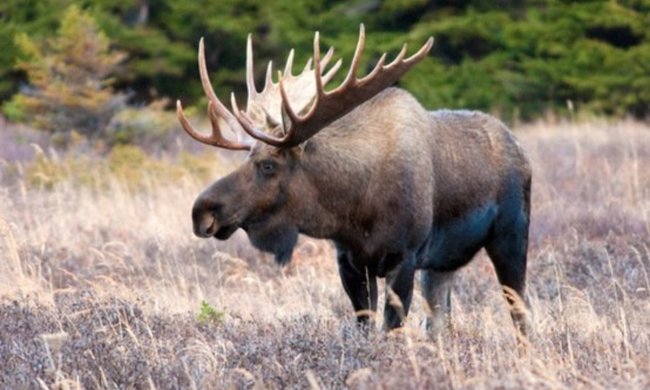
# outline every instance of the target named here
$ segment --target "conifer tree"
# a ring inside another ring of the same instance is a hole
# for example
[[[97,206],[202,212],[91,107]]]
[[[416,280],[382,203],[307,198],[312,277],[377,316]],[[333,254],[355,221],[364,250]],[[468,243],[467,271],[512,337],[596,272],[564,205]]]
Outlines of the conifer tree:
[[[26,72],[29,85],[22,88],[21,92],[15,96],[9,106],[25,121],[41,129],[66,137],[69,133],[74,132],[90,137],[101,136],[111,117],[124,105],[125,95],[114,93],[111,87],[111,75],[125,56],[121,53],[112,51],[109,40],[98,27],[93,18],[75,6],[71,6],[64,14],[59,28],[54,37],[38,42],[24,34],[16,36],[16,44],[21,53],[17,66]]]

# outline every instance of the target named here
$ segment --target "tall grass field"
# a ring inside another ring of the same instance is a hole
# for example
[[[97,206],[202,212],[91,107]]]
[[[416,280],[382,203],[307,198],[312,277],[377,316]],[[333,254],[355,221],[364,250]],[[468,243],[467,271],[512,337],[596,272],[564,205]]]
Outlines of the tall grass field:
[[[194,198],[208,185],[237,166],[240,154],[222,155],[216,150],[156,159],[128,147],[106,157],[85,159],[30,147],[33,159],[0,161],[3,183],[0,189],[0,389],[142,388],[147,389],[311,388],[394,389],[523,389],[649,389],[650,381],[650,126],[641,123],[595,121],[583,124],[543,122],[514,129],[531,160],[534,172],[528,279],[534,330],[527,353],[519,353],[506,304],[489,260],[483,252],[458,273],[453,291],[453,331],[431,341],[422,328],[426,307],[417,290],[405,328],[387,335],[378,329],[368,335],[356,329],[351,306],[339,280],[332,244],[302,237],[289,266],[282,268],[269,256],[252,249],[243,231],[224,242],[196,238],[192,232],[190,212]]]

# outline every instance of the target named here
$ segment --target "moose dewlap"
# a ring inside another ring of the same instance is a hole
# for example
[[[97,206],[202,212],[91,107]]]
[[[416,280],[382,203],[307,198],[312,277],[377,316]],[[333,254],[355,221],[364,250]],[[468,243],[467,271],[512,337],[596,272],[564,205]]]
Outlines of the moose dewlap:
[[[178,101],[177,111],[180,122],[189,135],[201,142],[222,148],[249,151],[248,158],[239,169],[208,187],[196,200],[192,212],[195,235],[225,240],[242,227],[255,247],[274,254],[279,264],[289,261],[299,233],[335,242],[341,280],[361,323],[366,323],[377,308],[377,277],[386,277],[387,297],[384,312],[384,329],[392,329],[402,325],[412,298],[415,270],[422,270],[422,290],[431,310],[428,325],[435,332],[448,320],[453,272],[468,263],[481,248],[485,248],[495,267],[519,331],[525,331],[525,309],[519,302],[524,295],[530,203],[531,171],[528,159],[510,131],[496,118],[479,112],[459,111],[427,111],[408,92],[390,86],[428,54],[434,42],[431,38],[408,59],[406,45],[394,60],[387,64],[385,53],[367,76],[356,78],[365,40],[363,24],[347,76],[339,86],[328,91],[324,88],[341,66],[340,60],[326,71],[333,49],[321,57],[318,32],[315,36],[313,57],[298,76],[292,74],[293,49],[276,84],[272,79],[272,65],[268,66],[264,88],[259,92],[254,85],[252,42],[248,37],[246,72],[248,95],[245,111],[241,110],[232,94],[230,111],[217,97],[208,78],[202,40],[199,47],[199,67],[202,84],[209,101],[208,111],[213,133],[205,136],[191,127]],[[239,136],[234,141],[223,136],[224,127]]]

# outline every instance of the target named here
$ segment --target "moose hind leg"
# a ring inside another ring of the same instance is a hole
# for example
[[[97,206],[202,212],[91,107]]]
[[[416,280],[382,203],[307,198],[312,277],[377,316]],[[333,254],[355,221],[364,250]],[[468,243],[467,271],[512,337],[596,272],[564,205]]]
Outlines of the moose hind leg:
[[[522,336],[528,335],[528,320],[527,316],[528,308],[528,304],[525,293],[526,255],[512,250],[514,248],[507,248],[510,244],[503,242],[498,242],[486,247],[489,256],[493,262],[498,279],[503,289],[504,295],[509,305],[510,313],[515,326]]]
[[[523,198],[523,207],[515,208],[504,208],[511,211],[496,218],[494,229],[494,235],[485,248],[494,266],[498,279],[504,290],[504,294],[510,307],[511,316],[516,327],[522,336],[526,336],[528,332],[528,304],[525,294],[525,287],[528,241],[529,214],[527,190]]]
[[[422,270],[421,281],[422,293],[429,307],[429,312],[426,319],[425,326],[428,333],[434,338],[447,330],[451,330],[451,290],[453,283],[454,272],[438,272],[431,270]]]
[[[338,256],[338,262],[339,272],[342,282],[344,288],[353,305],[357,320],[362,326],[370,326],[377,308],[377,289],[376,276],[367,269],[360,271],[351,264],[348,253],[344,251],[339,251]]]

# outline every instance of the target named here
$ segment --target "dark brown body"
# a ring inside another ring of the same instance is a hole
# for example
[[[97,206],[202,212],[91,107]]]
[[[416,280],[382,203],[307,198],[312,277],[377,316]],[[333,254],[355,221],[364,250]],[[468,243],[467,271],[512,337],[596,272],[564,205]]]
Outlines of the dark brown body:
[[[438,329],[450,312],[449,295],[453,271],[465,265],[484,246],[495,266],[500,282],[521,296],[524,292],[530,201],[531,172],[527,159],[511,133],[500,121],[486,114],[463,111],[427,111],[407,92],[391,87],[323,129],[299,147],[281,148],[258,142],[253,146],[248,161],[240,169],[208,188],[196,201],[193,212],[196,235],[227,239],[239,226],[247,231],[252,243],[260,249],[274,253],[279,263],[289,261],[298,233],[331,240],[336,244],[341,278],[360,320],[368,319],[367,309],[375,311],[377,299],[376,277],[386,277],[388,291],[384,326],[390,329],[401,325],[410,305],[415,269],[423,269],[423,291],[432,312],[428,325]],[[522,312],[513,308],[513,319],[523,329]]]

